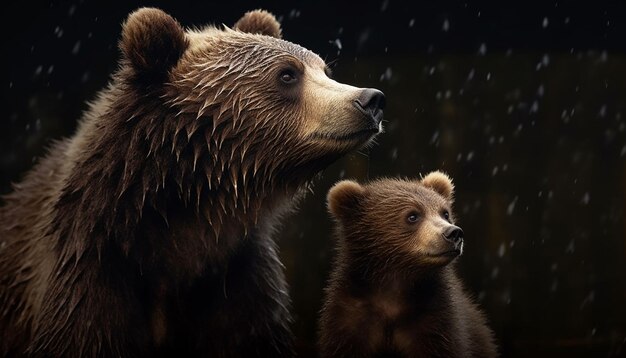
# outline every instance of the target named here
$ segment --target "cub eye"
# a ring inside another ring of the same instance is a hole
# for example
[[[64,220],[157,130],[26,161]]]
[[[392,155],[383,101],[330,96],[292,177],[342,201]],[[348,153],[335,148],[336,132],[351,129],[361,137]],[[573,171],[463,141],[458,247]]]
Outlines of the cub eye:
[[[290,69],[286,69],[288,70],[284,70],[280,73],[279,78],[283,83],[288,84],[292,84],[296,82],[297,80],[296,76],[294,71]]]
[[[448,211],[446,211],[448,210],[444,211],[442,215],[445,219],[445,220],[450,221],[450,215]]]
[[[407,222],[413,224],[411,223],[416,223],[418,221],[419,217],[418,213],[414,212],[413,212],[409,214],[406,219],[407,219]]]

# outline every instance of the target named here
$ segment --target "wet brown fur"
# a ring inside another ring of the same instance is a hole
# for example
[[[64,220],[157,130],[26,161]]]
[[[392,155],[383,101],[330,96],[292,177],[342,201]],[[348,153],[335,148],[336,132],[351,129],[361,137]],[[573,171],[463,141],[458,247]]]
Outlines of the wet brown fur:
[[[285,88],[276,85],[277,72],[288,60],[303,68],[303,86],[312,92],[307,73],[323,71],[324,61],[304,48],[273,37],[243,32],[268,33],[264,27],[255,32],[255,17],[262,16],[262,24],[277,20],[267,13],[248,13],[237,30],[209,28],[184,31],[174,19],[158,9],[141,9],[130,15],[122,31],[120,68],[109,85],[90,106],[73,137],[57,142],[5,199],[0,211],[0,355],[89,357],[116,356],[288,356],[292,354],[288,292],[272,234],[276,223],[315,174],[345,153],[366,143],[370,138],[361,137],[348,140],[322,140],[312,135],[324,125],[324,106],[310,106],[301,87]],[[341,115],[332,119],[358,131],[361,118],[354,112],[333,109]],[[330,103],[345,101],[340,97],[316,99]]]
[[[452,215],[453,187],[451,180],[443,173],[433,172],[421,180],[380,179],[363,186],[353,181],[343,181],[333,186],[328,196],[329,211],[337,223],[338,247],[320,319],[319,343],[321,357],[495,357],[496,353],[493,335],[478,307],[464,291],[457,275],[452,257],[437,255],[448,250],[448,244],[442,237],[443,230],[454,222]],[[416,224],[407,223],[407,216],[416,212],[419,218]],[[451,214],[448,221],[443,216],[444,210]]]

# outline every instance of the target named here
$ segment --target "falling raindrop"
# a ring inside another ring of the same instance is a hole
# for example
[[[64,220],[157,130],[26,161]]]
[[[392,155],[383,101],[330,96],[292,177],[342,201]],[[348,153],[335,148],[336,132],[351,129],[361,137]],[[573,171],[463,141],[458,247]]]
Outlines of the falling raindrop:
[[[467,81],[471,81],[473,78],[475,74],[475,70],[473,67],[468,74],[467,79]]]
[[[73,55],[77,55],[80,50],[81,42],[82,41],[77,41],[74,45],[71,52]]]
[[[581,203],[584,205],[587,205],[589,203],[590,199],[590,194],[587,192],[586,191],[581,199]]]
[[[513,200],[507,207],[507,215],[512,215],[515,208],[516,203],[518,199],[517,195]]]
[[[442,25],[442,31],[444,32],[448,32],[449,28],[450,28],[450,24],[448,19],[445,19]]]
[[[497,277],[499,273],[499,267],[496,266],[492,269],[491,274],[491,279],[493,279],[497,278]]]
[[[486,54],[487,48],[485,43],[481,43],[481,44],[478,51],[479,55],[484,56]]]
[[[501,243],[498,249],[497,255],[501,258],[504,256],[506,249],[505,244],[503,243]]]

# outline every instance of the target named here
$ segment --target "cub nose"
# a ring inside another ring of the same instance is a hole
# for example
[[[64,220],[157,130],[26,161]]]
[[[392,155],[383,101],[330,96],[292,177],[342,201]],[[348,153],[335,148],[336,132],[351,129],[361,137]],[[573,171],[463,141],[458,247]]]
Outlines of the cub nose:
[[[377,126],[382,120],[383,114],[383,110],[385,106],[386,102],[385,95],[379,90],[371,88],[363,89],[355,102],[356,106],[363,112],[374,120]]]
[[[463,240],[463,231],[460,227],[452,225],[445,230],[443,234],[445,239],[457,245]]]

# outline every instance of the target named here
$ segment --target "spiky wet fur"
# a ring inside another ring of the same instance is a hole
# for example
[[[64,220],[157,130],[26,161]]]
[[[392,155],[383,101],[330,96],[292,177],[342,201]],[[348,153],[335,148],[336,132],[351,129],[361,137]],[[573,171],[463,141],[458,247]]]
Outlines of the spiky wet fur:
[[[450,208],[454,188],[450,179],[443,173],[433,172],[421,180],[378,179],[362,186],[354,181],[343,181],[333,186],[328,196],[329,210],[336,222],[337,252],[331,271],[319,320],[319,342],[320,356],[325,358],[372,357],[496,357],[497,351],[492,332],[482,311],[465,291],[456,271],[455,262],[432,260],[428,254],[432,241],[443,240],[428,222],[444,208],[449,212],[450,224],[455,220]],[[408,208],[419,208],[420,218],[415,228],[408,229],[402,224]]]
[[[303,48],[278,39],[209,27],[189,34],[188,51],[166,75],[153,68],[147,76],[125,58],[108,88],[90,106],[73,137],[53,144],[46,155],[5,198],[0,211],[0,355],[63,356],[76,357],[95,356],[285,356],[291,355],[289,300],[284,275],[271,235],[276,223],[315,174],[349,149],[322,151],[297,137],[295,123],[307,116],[300,107],[281,102],[263,85],[267,70],[286,51],[304,60],[311,54]],[[200,37],[200,33],[220,32],[219,36]],[[224,50],[206,52],[208,47]]]

